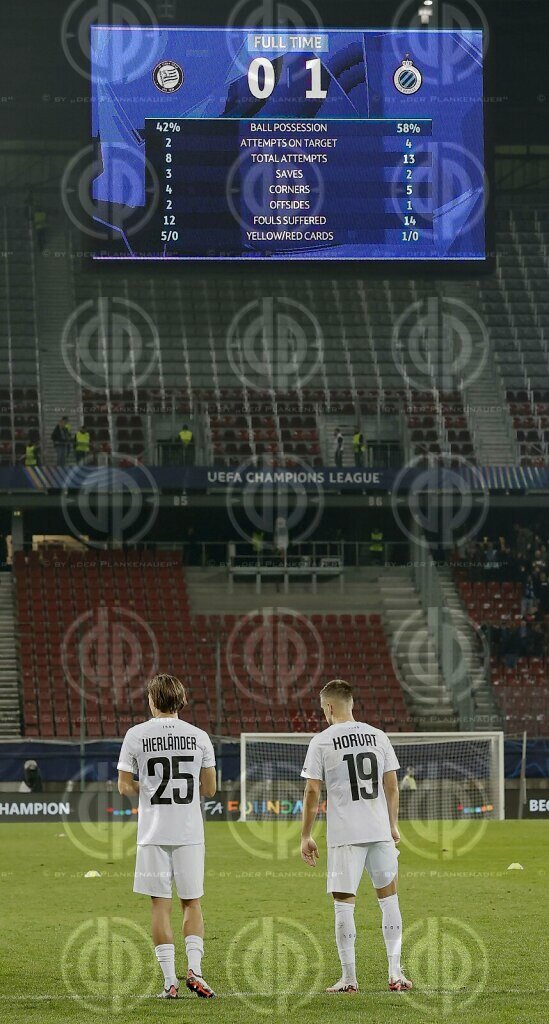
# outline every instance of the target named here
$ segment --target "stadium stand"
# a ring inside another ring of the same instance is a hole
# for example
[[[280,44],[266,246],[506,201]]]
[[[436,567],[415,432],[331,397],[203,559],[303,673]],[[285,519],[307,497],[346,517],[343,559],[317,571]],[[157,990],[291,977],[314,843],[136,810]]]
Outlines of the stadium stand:
[[[147,462],[155,460],[149,416],[188,417],[198,410],[207,418],[206,454],[209,459],[229,464],[266,454],[280,460],[295,455],[315,465],[322,464],[318,417],[332,413],[350,417],[406,415],[411,454],[453,453],[472,459],[474,454],[462,391],[440,387],[434,370],[428,373],[420,391],[412,385],[414,368],[404,363],[399,371],[392,356],[392,326],[408,306],[431,293],[426,283],[397,281],[368,289],[362,282],[332,282],[329,293],[311,281],[297,288],[290,278],[276,281],[277,302],[298,302],[314,310],[321,341],[310,379],[295,390],[286,388],[263,340],[259,381],[247,382],[241,338],[231,347],[226,344],[242,306],[236,281],[205,280],[196,290],[186,291],[179,282],[144,279],[136,284],[100,273],[91,278],[79,270],[76,258],[72,263],[72,308],[88,302],[108,302],[120,297],[139,305],[157,326],[149,343],[151,362],[144,385],[136,365],[121,390],[109,362],[109,347],[98,342],[94,366],[75,367],[87,384],[80,391],[80,412],[92,432],[96,452],[121,451]],[[11,464],[22,457],[27,437],[37,435],[46,453],[48,438],[44,437],[37,313],[36,251],[26,207],[2,207],[1,226],[4,242],[0,287],[2,373],[1,378],[0,463]],[[265,302],[261,281],[247,282],[251,304]]]
[[[242,324],[242,298],[237,279],[203,279],[194,289],[185,289],[181,282],[148,277],[131,282],[99,272],[92,278],[80,271],[76,259],[71,273],[75,305],[114,302],[121,296],[140,305],[157,327],[150,345],[153,365],[148,367],[146,384],[140,382],[139,366],[134,367],[131,387],[121,392],[104,384],[112,378],[106,348],[97,350],[97,380],[84,373],[89,388],[82,391],[83,416],[97,432],[98,444],[150,460],[153,430],[147,425],[148,417],[187,417],[195,413],[205,416],[205,459],[223,464],[238,464],[241,460],[266,455],[277,461],[288,461],[293,455],[314,465],[326,464],[328,452],[321,450],[319,418],[332,414],[357,418],[402,417],[408,426],[405,441],[412,455],[455,455],[476,461],[466,408],[466,398],[458,380],[449,383],[447,368],[437,368],[437,359],[428,360],[417,384],[417,368],[405,349],[395,361],[393,327],[412,305],[432,298],[432,288],[427,282],[396,280],[368,286],[360,281],[303,282],[281,277],[272,283],[274,298],[266,299],[262,280],[246,278],[246,311],[261,313],[269,302],[269,316],[283,316],[285,302],[314,313],[314,320],[305,324],[310,363],[301,383],[295,384],[292,368],[274,363],[268,342],[255,325]]]
[[[297,667],[288,663],[288,650],[293,646],[299,659],[332,676],[343,670],[356,689],[363,712],[393,731],[410,731],[414,725],[395,674],[380,615],[311,615],[312,630],[283,615],[252,616],[236,629],[241,620],[233,615],[193,615],[190,611],[183,565],[179,552],[73,552],[49,547],[46,556],[38,552],[16,553],[14,564],[25,736],[78,737],[83,711],[88,737],[115,737],[144,716],[142,684],[159,663],[189,680],[192,696],[189,712],[196,725],[216,732],[216,643],[224,653],[219,670],[223,695],[220,729],[224,735],[238,735],[242,730],[279,731],[319,727],[317,691],[306,672],[301,685],[295,683]]]
[[[89,303],[113,303],[119,299],[138,305],[155,326],[120,384],[109,347],[98,340],[94,358],[82,366],[79,410],[91,430],[96,453],[120,451],[146,462],[157,460],[156,437],[170,424],[195,415],[204,421],[203,461],[230,464],[264,455],[281,462],[295,456],[316,466],[331,460],[322,439],[322,419],[333,415],[383,427],[393,416],[401,421],[400,437],[406,457],[446,455],[478,462],[482,441],[471,404],[474,395],[429,347],[429,319],[414,328],[418,350],[426,354],[419,371],[406,344],[401,345],[394,329],[414,304],[419,308],[433,298],[433,285],[427,281],[388,280],[374,284],[350,279],[329,282],[299,281],[280,276],[272,282],[273,299],[265,299],[262,279],[247,279],[246,293],[252,324],[242,323],[242,297],[237,278],[207,278],[189,290],[179,280],[84,273],[75,257],[70,264],[68,303],[72,310]],[[547,460],[549,437],[549,371],[547,353],[549,306],[544,288],[549,264],[549,214],[533,205],[499,210],[497,273],[493,278],[461,282],[454,294],[479,314],[488,329],[494,357],[490,367],[506,398],[514,448],[524,464],[541,464]],[[36,431],[46,452],[36,307],[38,261],[26,207],[2,207],[1,226],[5,242],[0,273],[0,350],[2,354],[0,460],[7,465],[22,457],[27,436]],[[272,361],[266,341],[253,323],[253,309],[267,303],[299,303],[304,311],[314,309],[314,321],[304,326],[314,358],[300,385]],[[250,331],[254,349],[252,380],[247,350]],[[20,345],[22,337],[34,343]]]
[[[428,300],[433,290],[429,282],[390,280],[374,285],[356,281],[332,281],[329,287],[280,277],[272,284],[279,303],[299,301],[304,309],[314,309],[319,341],[309,377],[298,387],[285,387],[278,367],[272,364],[265,339],[259,338],[255,380],[247,380],[246,329],[239,326],[242,301],[237,279],[207,279],[190,291],[179,282],[140,277],[135,282],[105,273],[85,274],[75,258],[71,263],[71,306],[122,299],[139,304],[156,326],[147,343],[147,374],[136,364],[120,389],[109,365],[108,346],[98,346],[95,370],[85,367],[79,407],[92,432],[96,452],[122,451],[143,461],[155,461],[155,420],[200,415],[205,419],[204,460],[228,464],[265,455],[282,462],[295,456],[317,466],[328,459],[320,441],[320,418],[333,414],[357,418],[402,416],[406,423],[403,439],[408,455],[450,455],[478,462],[479,437],[475,437],[467,390],[458,379],[451,386],[434,359],[422,366],[420,383],[409,353],[399,350],[393,327],[413,304]],[[536,206],[518,205],[497,212],[497,275],[474,282],[463,282],[458,293],[484,319],[492,344],[495,372],[507,401],[516,452],[523,465],[544,465],[549,453],[549,306],[545,286],[549,264],[549,212]],[[0,402],[0,464],[11,464],[22,458],[28,437],[37,436],[46,452],[37,317],[37,251],[26,206],[3,207],[0,216],[3,245],[0,273]],[[261,279],[247,281],[249,306],[266,302]],[[417,338],[427,345],[427,325]]]
[[[85,714],[88,735],[118,735],[144,712],[141,683],[161,657],[166,664],[181,654],[180,646],[188,634],[188,606],[181,558],[175,553],[141,552],[137,560],[118,552],[71,552],[51,547],[45,560],[36,552],[15,554],[14,564],[25,730],[27,735],[66,736],[79,732],[82,709]],[[138,689],[132,693],[131,680],[140,680]],[[85,702],[81,708],[81,691]]]
[[[277,277],[271,284],[277,302],[298,302],[314,311],[321,339],[310,374],[300,385],[284,386],[260,332],[257,342],[256,379],[248,380],[246,323],[239,323],[243,302],[237,277],[208,277],[189,290],[179,281],[148,276],[131,279],[101,271],[86,275],[75,258],[70,261],[70,306],[123,299],[137,303],[154,324],[146,375],[135,364],[121,389],[111,377],[107,345],[97,351],[95,382],[87,364],[79,394],[80,412],[90,430],[96,455],[120,452],[144,462],[157,460],[159,434],[170,435],[187,419],[199,425],[199,452],[205,462],[232,465],[264,458],[276,464],[302,461],[317,466],[331,462],[333,425],[345,422],[348,436],[355,424],[378,424],[382,436],[386,424],[398,422],[402,456],[465,458],[478,464],[483,446],[471,407],[471,394],[461,381],[440,373],[436,360],[426,362],[421,382],[409,353],[400,350],[393,329],[411,305],[427,302],[434,290],[431,282],[394,279],[369,284],[352,279],[324,282]],[[455,293],[479,312],[489,332],[495,380],[506,398],[512,441],[510,449],[525,466],[546,464],[549,451],[549,306],[545,286],[549,264],[549,212],[536,205],[517,203],[497,212],[497,275],[454,285]],[[26,207],[1,207],[0,228],[4,242],[0,270],[0,465],[21,461],[29,437],[45,438],[37,312],[39,260]],[[459,581],[462,598],[473,621],[494,627],[520,616],[521,589],[511,580],[480,582],[470,578]],[[535,658],[521,657],[513,668],[493,654],[491,675],[499,703],[511,725],[523,714],[519,696],[506,693],[515,678],[541,678]],[[247,279],[246,297],[250,307],[266,302],[262,279]],[[75,718],[67,713],[65,726],[50,697],[51,728],[73,734]],[[225,618],[209,617],[205,636],[225,634]],[[418,344],[428,344],[428,325],[416,327]],[[208,643],[193,633],[193,650],[200,653]],[[112,708],[113,721],[133,711],[122,706]],[[406,721],[406,708],[394,703],[394,717]],[[96,725],[103,735],[110,725],[106,717]],[[23,637],[21,658],[33,655]],[[322,628],[330,648],[330,630],[327,621]],[[66,584],[60,581],[53,588],[61,596]],[[196,653],[196,665],[202,669],[202,654]],[[211,714],[207,700],[200,712]],[[307,716],[306,705],[296,711]]]
[[[27,211],[23,208],[1,206],[0,212],[0,465],[13,464],[23,457],[27,439],[41,437],[41,418],[38,340],[36,321],[36,297],[35,250]]]
[[[549,661],[547,643],[547,620],[543,617],[537,621],[534,614],[530,614],[522,607],[523,585],[515,580],[494,580],[472,581],[464,570],[458,570],[455,575],[459,594],[471,620],[482,628],[487,640],[489,661],[489,675],[496,704],[503,717],[505,731],[511,735],[525,729],[532,735],[544,735],[549,708],[549,686],[548,681]]]
[[[480,290],[484,317],[492,339],[498,369],[508,401],[521,462],[527,465],[539,465],[547,462],[549,438],[549,298],[547,292],[547,277],[549,270],[549,211],[521,205],[499,212],[497,224],[497,275],[481,282]]]

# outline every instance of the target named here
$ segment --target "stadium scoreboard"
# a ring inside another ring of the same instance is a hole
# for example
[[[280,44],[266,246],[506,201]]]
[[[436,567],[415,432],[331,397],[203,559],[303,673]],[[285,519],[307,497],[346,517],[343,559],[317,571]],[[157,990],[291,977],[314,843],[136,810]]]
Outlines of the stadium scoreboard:
[[[97,220],[109,228],[109,242],[94,254],[98,258],[169,260],[269,260],[476,261],[486,258],[482,33],[478,31],[356,30],[274,30],[98,27],[92,29],[92,133],[98,148],[99,172],[92,183]]]

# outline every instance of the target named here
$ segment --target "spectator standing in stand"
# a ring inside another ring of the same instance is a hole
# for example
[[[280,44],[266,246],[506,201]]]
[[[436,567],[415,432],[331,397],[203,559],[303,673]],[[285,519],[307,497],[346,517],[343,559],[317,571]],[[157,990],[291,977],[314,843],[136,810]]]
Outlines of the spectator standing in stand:
[[[340,428],[336,428],[334,433],[335,445],[334,456],[336,467],[342,467],[343,463],[343,454],[344,438]]]
[[[71,435],[67,417],[63,416],[53,429],[51,436],[55,449],[57,466],[65,466],[68,453],[71,442]]]

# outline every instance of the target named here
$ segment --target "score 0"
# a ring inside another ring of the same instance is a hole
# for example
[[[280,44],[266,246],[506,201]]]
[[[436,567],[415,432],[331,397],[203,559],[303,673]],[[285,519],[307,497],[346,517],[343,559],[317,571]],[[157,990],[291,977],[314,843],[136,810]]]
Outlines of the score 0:
[[[275,69],[270,59],[263,57],[257,57],[252,60],[248,72],[248,80],[250,91],[255,98],[266,99],[270,97],[274,90],[276,83]],[[323,90],[321,80],[322,64],[319,58],[306,61],[306,69],[311,72],[311,88],[306,90],[305,98],[321,100],[327,98],[327,90]],[[260,72],[262,72],[263,82],[260,82]]]

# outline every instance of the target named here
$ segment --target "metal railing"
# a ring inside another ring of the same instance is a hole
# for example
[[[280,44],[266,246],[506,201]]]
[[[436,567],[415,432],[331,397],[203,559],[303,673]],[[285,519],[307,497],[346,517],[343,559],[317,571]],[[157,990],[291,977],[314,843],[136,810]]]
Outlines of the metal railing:
[[[356,568],[373,566],[386,567],[410,567],[410,547],[407,541],[382,541],[382,551],[372,551],[370,539],[352,541],[322,540],[290,544],[286,558],[295,562],[306,559],[310,565],[320,565],[322,558],[339,558],[344,568]],[[187,541],[143,542],[138,547],[150,550],[181,552],[183,564],[199,568],[227,568],[236,562],[246,561],[257,564],[258,554],[251,542],[220,539],[204,541]],[[280,559],[273,544],[266,541],[259,557],[263,564],[279,565]],[[32,541],[24,544],[24,550],[32,551]],[[46,556],[49,549],[45,546],[41,546]]]
[[[319,566],[323,559],[338,558],[344,568],[356,568],[374,566],[406,566],[409,561],[409,544],[405,542],[382,542],[382,551],[371,550],[371,541],[333,541],[327,540],[290,544],[286,557],[287,561],[297,565],[310,566]],[[274,567],[284,564],[284,557],[278,554],[273,544],[265,544],[259,554],[249,542],[205,542],[196,546],[201,548],[201,565],[205,567],[241,564],[245,562],[260,564],[266,567]],[[222,547],[224,552],[221,560],[220,555]],[[186,564],[198,564],[191,562]]]

